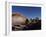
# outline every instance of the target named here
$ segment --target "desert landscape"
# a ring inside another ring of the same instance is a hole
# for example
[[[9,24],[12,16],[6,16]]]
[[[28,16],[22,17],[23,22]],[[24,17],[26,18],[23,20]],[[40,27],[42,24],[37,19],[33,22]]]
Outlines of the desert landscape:
[[[41,7],[34,7],[22,6],[12,6],[12,31],[16,31],[25,30],[41,30]]]
[[[12,14],[12,29],[13,31],[20,30],[37,30],[41,29],[41,18],[40,20],[37,16],[35,19],[30,18],[30,20],[24,16],[21,15],[21,14],[15,13],[17,14]]]

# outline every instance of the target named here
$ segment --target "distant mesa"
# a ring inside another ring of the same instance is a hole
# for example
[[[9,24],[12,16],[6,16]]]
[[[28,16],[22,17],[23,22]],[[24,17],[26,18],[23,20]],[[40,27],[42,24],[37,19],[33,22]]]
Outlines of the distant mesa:
[[[20,13],[13,13],[12,16],[12,24],[15,25],[20,24],[24,24],[27,18]]]
[[[13,11],[12,16],[20,16],[26,18],[28,18],[22,14],[18,12],[14,12]]]
[[[13,13],[12,16],[12,27],[16,28],[15,29],[15,30],[22,29],[26,26],[25,25],[26,17],[24,16],[20,13]]]
[[[16,13],[12,14],[12,16],[21,16],[21,14],[19,13]]]

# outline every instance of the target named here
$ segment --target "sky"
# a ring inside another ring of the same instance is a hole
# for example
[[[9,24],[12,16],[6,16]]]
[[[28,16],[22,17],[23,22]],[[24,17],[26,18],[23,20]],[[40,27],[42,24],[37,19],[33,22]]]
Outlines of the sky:
[[[33,7],[29,6],[31,7],[25,6],[12,6],[12,13],[16,12],[14,13],[18,12],[29,18],[33,18],[37,17],[41,18],[41,7]]]

